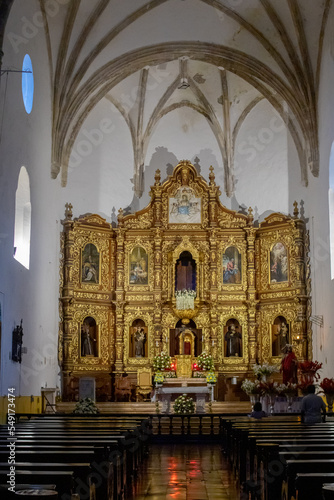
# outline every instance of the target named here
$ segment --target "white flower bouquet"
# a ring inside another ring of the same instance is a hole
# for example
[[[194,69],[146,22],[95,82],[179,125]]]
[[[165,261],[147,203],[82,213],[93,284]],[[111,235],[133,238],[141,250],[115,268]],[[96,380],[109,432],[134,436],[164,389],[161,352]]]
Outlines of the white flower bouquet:
[[[200,369],[204,371],[209,371],[213,369],[214,367],[212,356],[207,353],[204,350],[197,358],[197,364]]]
[[[167,369],[165,368],[169,369],[171,364],[171,360],[170,356],[166,353],[162,351],[161,353],[153,358],[153,369],[156,371],[161,371]]]
[[[261,392],[260,382],[258,380],[254,381],[248,380],[250,379],[245,379],[242,383],[241,388],[247,395],[258,394],[262,393]]]
[[[194,413],[194,407],[195,407],[193,399],[185,394],[183,394],[176,399],[174,403],[174,413],[177,414],[189,414]]]
[[[273,365],[265,363],[266,364],[259,365],[255,364],[253,367],[253,371],[256,377],[260,378],[261,379],[270,375],[274,373],[278,373],[280,369],[280,365]]]

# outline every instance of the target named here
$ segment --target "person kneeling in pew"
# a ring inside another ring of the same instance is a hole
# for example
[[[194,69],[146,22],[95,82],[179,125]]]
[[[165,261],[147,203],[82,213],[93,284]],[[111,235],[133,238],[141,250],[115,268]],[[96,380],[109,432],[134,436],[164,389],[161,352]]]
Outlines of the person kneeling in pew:
[[[261,402],[256,402],[254,405],[253,411],[248,416],[256,419],[260,419],[263,417],[267,416],[265,412],[262,410],[262,406]]]
[[[311,385],[307,387],[308,394],[302,399],[301,410],[301,421],[308,424],[321,423],[322,420],[321,411],[323,412],[323,422],[327,421],[326,420],[326,406],[322,398],[315,394],[315,385]]]

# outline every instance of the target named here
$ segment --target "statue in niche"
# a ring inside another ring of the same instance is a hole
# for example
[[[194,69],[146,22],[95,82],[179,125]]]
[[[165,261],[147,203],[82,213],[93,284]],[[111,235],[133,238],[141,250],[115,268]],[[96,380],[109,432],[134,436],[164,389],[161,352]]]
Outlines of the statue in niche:
[[[95,321],[92,317],[90,322],[89,318],[86,318],[83,323],[81,329],[81,357],[92,356],[96,357],[96,341],[97,343],[95,331],[96,325]]]
[[[145,349],[146,335],[142,326],[137,326],[137,328],[135,332],[134,333],[135,355],[136,358],[145,357]]]
[[[283,316],[279,316],[275,321],[272,330],[272,356],[280,356],[282,353],[286,345],[289,344],[289,327],[286,320]]]
[[[242,357],[242,335],[240,331],[239,326],[235,321],[227,323],[227,330],[225,334],[226,348],[226,357]]]

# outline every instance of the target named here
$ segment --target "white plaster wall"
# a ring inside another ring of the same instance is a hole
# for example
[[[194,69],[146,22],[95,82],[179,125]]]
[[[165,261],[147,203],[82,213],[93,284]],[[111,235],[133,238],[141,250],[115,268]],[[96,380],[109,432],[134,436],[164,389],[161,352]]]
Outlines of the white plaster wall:
[[[50,171],[51,132],[50,113],[50,87],[48,67],[43,32],[39,32],[16,50],[5,35],[3,67],[21,69],[24,55],[27,51],[31,55],[35,79],[34,105],[31,114],[27,115],[23,103],[21,91],[21,75],[17,73],[9,74],[6,97],[4,93],[6,76],[2,78],[1,97],[3,120],[2,138],[0,148],[0,254],[0,291],[4,299],[1,359],[1,394],[7,394],[7,387],[16,386],[16,395],[38,395],[42,385],[55,386],[58,381],[57,344],[58,324],[59,242],[59,219],[57,215],[57,201],[60,189],[58,181],[51,180]],[[30,179],[32,216],[31,225],[31,237],[30,270],[26,269],[13,258],[15,194],[19,172],[22,165],[26,166]],[[15,363],[9,359],[12,348],[12,330],[23,318],[23,347],[27,347],[28,353],[22,355],[22,364]],[[13,6],[6,32],[19,32],[17,25],[12,24],[12,20],[31,15],[30,5],[23,1],[16,1]]]
[[[330,49],[330,42],[327,38],[324,50],[324,58],[322,66],[319,104],[320,172],[319,178],[313,178],[310,174],[308,190],[304,190],[306,214],[309,220],[311,248],[312,284],[312,303],[314,316],[323,316],[324,323],[322,328],[313,323],[313,358],[325,363],[320,376],[333,377],[334,353],[334,312],[333,308],[334,286],[330,271],[329,222],[328,192],[329,186],[329,163],[331,147],[334,137],[334,100],[333,96],[334,76],[334,59]]]
[[[236,141],[235,152],[235,170],[236,190],[235,195],[239,203],[248,207],[252,206],[254,210],[254,218],[261,220],[267,211],[277,211],[285,213],[289,212],[288,202],[289,198],[287,150],[287,129],[270,104],[266,101],[260,101],[249,114],[241,127]]]

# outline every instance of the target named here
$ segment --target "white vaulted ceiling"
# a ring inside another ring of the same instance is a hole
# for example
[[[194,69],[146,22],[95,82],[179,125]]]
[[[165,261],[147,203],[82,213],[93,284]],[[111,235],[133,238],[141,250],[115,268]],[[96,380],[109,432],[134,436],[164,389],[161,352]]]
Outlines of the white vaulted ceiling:
[[[251,147],[240,134],[255,109],[278,114],[285,124],[286,134],[292,139],[298,158],[301,183],[306,187],[309,175],[318,176],[319,170],[317,102],[324,40],[333,16],[332,0],[72,0],[58,0],[58,15],[51,14],[47,2],[40,0],[39,5],[43,13],[51,79],[52,109],[52,178],[60,176],[64,187],[67,183],[72,154],[77,154],[75,146],[84,125],[90,130],[98,125],[104,117],[121,122],[124,138],[122,148],[126,151],[123,160],[119,150],[115,155],[118,162],[131,163],[135,196],[141,197],[145,189],[144,170],[157,146],[151,138],[168,122],[168,115],[173,113],[175,124],[183,133],[196,130],[196,123],[201,123],[204,141],[215,143],[217,162],[222,170],[221,183],[227,197],[233,196],[239,176],[237,155]],[[179,90],[181,74],[188,80],[189,88]],[[108,148],[98,156],[100,161],[112,155]],[[270,140],[271,129],[262,140]],[[188,116],[187,125],[181,118]]]

